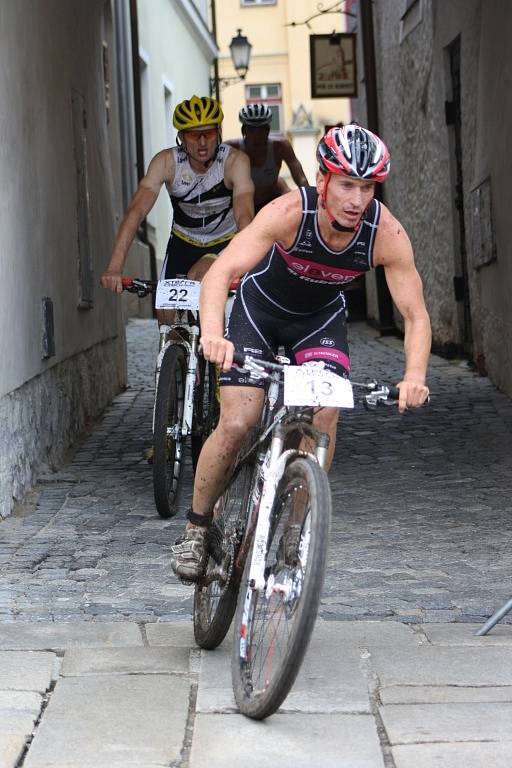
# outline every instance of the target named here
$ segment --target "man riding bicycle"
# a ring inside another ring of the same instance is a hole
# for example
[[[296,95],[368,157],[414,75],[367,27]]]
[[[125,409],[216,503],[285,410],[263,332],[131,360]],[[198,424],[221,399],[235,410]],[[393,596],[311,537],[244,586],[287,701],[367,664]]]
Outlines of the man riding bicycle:
[[[331,129],[319,142],[317,153],[319,165],[315,187],[303,187],[277,199],[263,209],[243,232],[236,236],[206,276],[201,293],[202,343],[205,358],[221,366],[221,413],[218,425],[203,447],[195,475],[193,502],[184,534],[172,548],[171,566],[178,576],[191,582],[201,577],[206,558],[205,535],[212,518],[213,505],[222,492],[236,455],[260,417],[264,394],[261,381],[251,381],[241,370],[231,369],[234,348],[257,358],[275,354],[281,344],[294,364],[319,360],[340,376],[348,376],[350,364],[346,330],[343,286],[377,265],[383,265],[392,297],[404,320],[405,372],[399,384],[399,412],[422,405],[427,398],[426,373],[431,341],[430,322],[424,301],[421,280],[415,266],[411,244],[405,230],[385,206],[374,198],[375,184],[385,181],[389,171],[389,152],[380,138],[363,127],[353,124]],[[338,408],[321,408],[315,415],[315,426],[330,436],[327,469],[334,453]],[[226,293],[233,278],[245,273],[234,303],[226,335],[223,328],[223,315]]]
[[[293,179],[297,186],[307,186],[308,182],[302,167],[294,152],[292,146],[288,140],[269,137],[272,114],[270,108],[263,104],[256,103],[243,106],[239,112],[239,119],[242,124],[242,139],[229,139],[228,144],[246,153],[250,159],[252,179],[255,187],[255,210],[259,211],[262,207],[280,195],[287,193],[290,189],[284,180],[279,177],[279,172],[283,161],[287,164]]]
[[[191,279],[200,281],[219,253],[225,247],[236,231],[244,228],[254,217],[253,198],[254,190],[250,175],[250,166],[247,155],[221,142],[222,109],[217,101],[208,97],[193,97],[178,104],[173,112],[173,125],[178,130],[177,146],[162,150],[154,156],[129,205],[118,232],[110,262],[101,279],[102,286],[116,292],[122,292],[121,276],[128,251],[140,225],[154,205],[163,184],[167,187],[173,208],[173,222],[161,278],[171,278],[184,273]]]

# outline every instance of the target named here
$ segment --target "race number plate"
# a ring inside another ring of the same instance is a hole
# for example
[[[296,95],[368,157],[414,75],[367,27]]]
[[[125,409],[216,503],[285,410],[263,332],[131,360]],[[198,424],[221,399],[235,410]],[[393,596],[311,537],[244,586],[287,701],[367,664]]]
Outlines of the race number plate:
[[[200,283],[198,281],[176,278],[178,279],[166,279],[158,282],[155,305],[157,309],[174,309],[197,310],[199,306]]]
[[[307,365],[300,366],[286,366],[284,373],[284,404],[291,406],[325,406],[353,408],[354,404],[352,386],[349,380],[341,377],[329,370]]]

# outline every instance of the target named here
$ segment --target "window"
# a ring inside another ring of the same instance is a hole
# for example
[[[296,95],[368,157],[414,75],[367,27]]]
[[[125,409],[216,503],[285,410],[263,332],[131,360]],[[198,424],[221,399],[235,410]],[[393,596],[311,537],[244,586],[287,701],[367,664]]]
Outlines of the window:
[[[275,5],[277,4],[277,0],[240,0],[241,7],[242,6],[246,6],[267,5]]]
[[[400,43],[404,40],[407,35],[421,22],[423,13],[423,4],[422,0],[404,0],[403,11],[400,20]]]
[[[272,119],[270,127],[271,134],[282,133],[282,105],[281,88],[280,84],[260,84],[258,85],[249,85],[245,87],[245,93],[246,103],[262,103],[269,107],[272,114]]]
[[[148,66],[149,64],[149,57],[146,52],[140,49],[139,54],[140,87],[141,97],[141,102],[143,129],[143,141],[144,167],[146,170],[152,157],[151,120],[150,90]]]

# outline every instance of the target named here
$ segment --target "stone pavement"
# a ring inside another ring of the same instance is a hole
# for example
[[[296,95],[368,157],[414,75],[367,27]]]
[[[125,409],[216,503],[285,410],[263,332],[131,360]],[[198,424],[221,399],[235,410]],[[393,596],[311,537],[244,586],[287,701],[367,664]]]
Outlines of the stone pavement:
[[[461,362],[432,358],[429,384],[433,392],[430,407],[401,416],[392,408],[344,412],[331,479],[334,505],[331,551],[320,615],[306,664],[282,710],[263,724],[250,722],[235,713],[229,678],[229,643],[213,653],[201,653],[194,647],[190,622],[191,590],[177,583],[169,569],[168,548],[183,524],[183,519],[159,520],[153,507],[151,471],[142,454],[150,442],[153,367],[157,340],[153,321],[133,321],[128,326],[130,387],[118,397],[58,472],[46,475],[15,513],[0,524],[0,768],[76,767],[129,765],[192,768],[239,765],[414,768],[512,765],[512,615],[481,639],[473,635],[477,626],[512,595],[511,570],[512,402]],[[377,376],[396,382],[402,366],[401,343],[358,324],[350,326],[354,380]],[[188,465],[182,507],[190,503],[190,472]]]
[[[499,624],[485,639],[473,636],[476,626],[465,623],[413,624],[385,621],[327,621],[319,618],[306,659],[293,688],[280,711],[261,724],[237,714],[231,689],[229,640],[213,653],[195,649],[190,621],[136,623],[131,621],[75,623],[12,622],[0,625],[0,767],[6,768],[106,768],[167,766],[171,768],[295,768],[482,768],[510,768],[512,761],[512,626]]]

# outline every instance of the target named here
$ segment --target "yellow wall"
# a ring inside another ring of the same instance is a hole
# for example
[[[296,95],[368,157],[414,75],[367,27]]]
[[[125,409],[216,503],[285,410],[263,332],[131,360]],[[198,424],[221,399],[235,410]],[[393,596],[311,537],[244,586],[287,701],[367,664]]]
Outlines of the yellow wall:
[[[277,4],[248,7],[241,6],[240,0],[217,0],[217,39],[220,50],[219,65],[219,76],[232,76],[236,74],[232,66],[228,45],[239,27],[252,44],[250,67],[244,82],[221,88],[220,96],[225,114],[223,134],[225,139],[240,136],[240,124],[238,120],[238,109],[245,104],[245,85],[256,84],[281,83],[282,90],[284,135],[290,139],[311,183],[314,183],[316,143],[322,134],[325,125],[349,120],[350,114],[350,100],[346,98],[311,99],[309,35],[345,31],[345,16],[340,12],[319,16],[309,22],[310,28],[299,23],[317,13],[318,0],[277,0]],[[293,115],[301,105],[311,114],[313,127],[309,134],[288,133],[292,127]],[[287,168],[283,167],[281,173],[289,181]],[[285,26],[295,21],[296,26]]]

